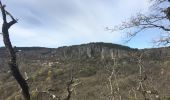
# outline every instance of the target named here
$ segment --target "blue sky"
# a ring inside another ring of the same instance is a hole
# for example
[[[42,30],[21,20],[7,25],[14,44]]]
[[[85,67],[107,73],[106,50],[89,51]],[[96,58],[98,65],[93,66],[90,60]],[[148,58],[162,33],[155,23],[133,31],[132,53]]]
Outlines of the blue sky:
[[[19,19],[19,22],[13,26],[10,30],[10,34],[13,45],[18,46],[31,46],[54,47],[79,44],[93,42],[107,42],[112,43],[123,44],[123,39],[124,35],[120,32],[116,32],[112,33],[106,30],[105,27],[112,27],[119,24],[123,21],[128,19],[131,16],[140,11],[145,13],[147,13],[149,5],[148,0],[3,0],[1,1],[7,5],[6,9],[13,14],[13,16]],[[137,36],[130,42],[125,45],[136,48],[141,48],[152,47],[151,40],[157,36],[148,33],[155,33],[158,31],[150,31],[145,31]],[[0,35],[0,46],[3,46],[2,37]],[[2,21],[0,21],[0,24],[2,24]]]

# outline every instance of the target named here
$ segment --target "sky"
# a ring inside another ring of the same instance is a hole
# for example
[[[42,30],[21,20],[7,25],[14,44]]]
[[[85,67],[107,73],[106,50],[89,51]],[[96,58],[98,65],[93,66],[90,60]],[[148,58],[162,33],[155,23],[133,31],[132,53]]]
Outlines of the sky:
[[[123,38],[125,34],[121,32],[111,32],[106,30],[106,27],[112,27],[119,24],[123,21],[127,20],[130,16],[135,15],[138,11],[142,12],[147,13],[149,5],[148,0],[2,0],[2,3],[6,4],[6,8],[14,17],[19,19],[18,23],[14,25],[10,28],[10,34],[11,40],[14,46],[19,46],[17,47],[25,46],[29,46],[27,47],[34,46],[49,47],[56,48],[62,46],[76,45],[78,44],[94,42],[103,42],[120,44],[129,46],[135,48],[146,48],[154,46],[150,42],[154,36],[148,33],[152,32],[152,33],[157,31],[146,31],[138,35],[131,41],[127,44],[124,44]],[[4,46],[2,40],[2,36],[0,36],[0,46]],[[0,24],[3,24],[1,19]]]

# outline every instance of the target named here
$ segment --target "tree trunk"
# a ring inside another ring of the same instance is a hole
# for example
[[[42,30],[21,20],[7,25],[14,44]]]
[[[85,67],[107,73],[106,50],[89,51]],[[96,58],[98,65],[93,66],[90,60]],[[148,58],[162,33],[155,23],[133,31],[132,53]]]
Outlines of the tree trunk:
[[[12,74],[22,89],[23,97],[24,95],[25,100],[30,100],[29,88],[27,83],[25,79],[22,76],[18,68],[16,61],[16,53],[13,47],[12,46],[10,39],[8,29],[9,31],[9,29],[13,24],[17,23],[17,19],[16,21],[11,14],[5,10],[5,5],[2,5],[1,0],[0,2],[1,9],[3,20],[2,31],[3,39],[5,46],[6,49],[8,53],[9,57],[9,66]],[[6,19],[7,14],[8,15],[11,17],[12,21],[11,21],[8,23]]]

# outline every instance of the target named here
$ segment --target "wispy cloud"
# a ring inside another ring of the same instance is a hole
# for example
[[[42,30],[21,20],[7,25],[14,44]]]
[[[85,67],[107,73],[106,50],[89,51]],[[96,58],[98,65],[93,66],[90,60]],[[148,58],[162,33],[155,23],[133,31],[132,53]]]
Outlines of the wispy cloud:
[[[129,17],[139,11],[146,12],[148,8],[148,4],[147,0],[140,0],[142,1],[136,0],[14,0],[6,1],[2,1],[7,4],[7,9],[15,16],[20,19],[18,23],[12,27],[10,32],[13,43],[17,46],[37,46],[56,47],[64,45],[68,45],[84,43],[93,42],[111,42],[120,43],[122,35],[118,33],[111,33],[105,30],[105,27],[114,25],[118,24],[123,20]],[[0,46],[4,45],[3,44],[0,37],[0,39]]]

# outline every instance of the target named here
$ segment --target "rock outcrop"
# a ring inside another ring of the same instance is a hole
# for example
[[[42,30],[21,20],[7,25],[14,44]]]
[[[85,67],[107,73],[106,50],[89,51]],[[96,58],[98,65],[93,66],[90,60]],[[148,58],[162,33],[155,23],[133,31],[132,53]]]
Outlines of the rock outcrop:
[[[55,57],[59,58],[60,59],[72,59],[74,58],[83,59],[96,57],[100,57],[101,59],[108,58],[112,58],[116,56],[114,55],[118,55],[120,57],[127,57],[128,55],[128,51],[137,51],[137,49],[133,49],[129,47],[115,44],[107,43],[88,43],[90,44],[85,44],[72,46],[66,47],[67,46],[58,48],[57,49],[52,51],[51,54],[52,55]]]

